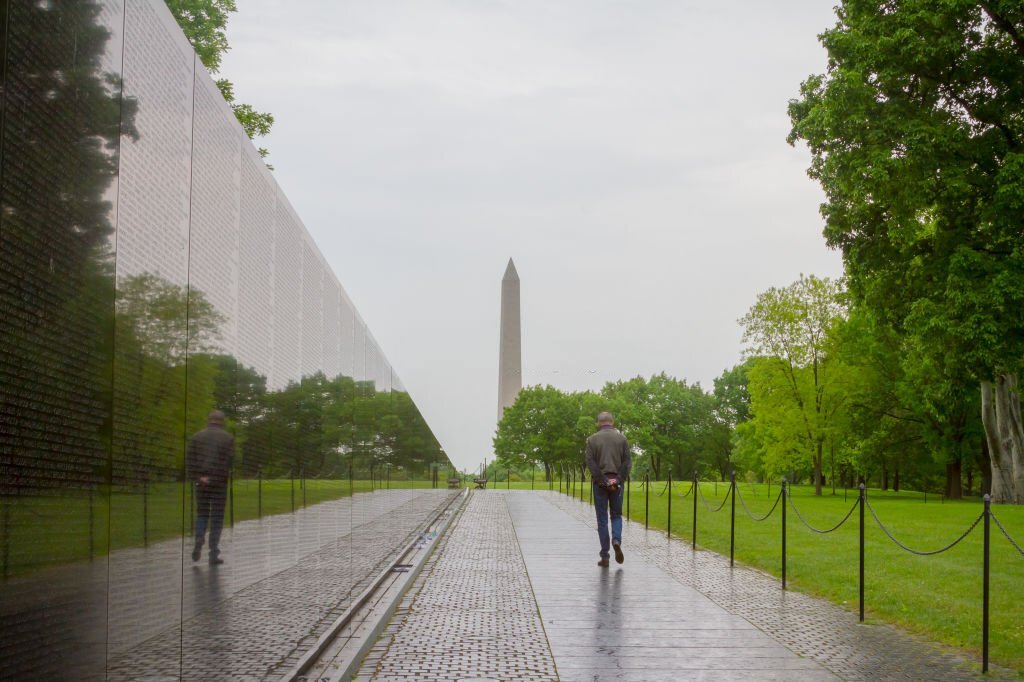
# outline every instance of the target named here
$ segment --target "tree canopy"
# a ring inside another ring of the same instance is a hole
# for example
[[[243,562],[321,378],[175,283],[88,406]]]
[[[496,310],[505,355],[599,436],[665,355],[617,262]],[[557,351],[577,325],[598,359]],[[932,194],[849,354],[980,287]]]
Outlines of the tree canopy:
[[[1016,0],[904,0],[898,3],[863,0],[846,0],[837,7],[838,23],[820,36],[829,54],[827,73],[812,76],[802,85],[800,98],[790,103],[791,142],[805,141],[813,155],[809,174],[820,182],[827,198],[822,207],[827,243],[842,250],[852,294],[901,335],[925,363],[960,367],[970,380],[981,384],[983,402],[989,405],[986,431],[993,469],[1008,473],[994,478],[993,493],[998,500],[1024,502],[1024,443],[1016,384],[1024,354],[1024,178],[1024,7]]]

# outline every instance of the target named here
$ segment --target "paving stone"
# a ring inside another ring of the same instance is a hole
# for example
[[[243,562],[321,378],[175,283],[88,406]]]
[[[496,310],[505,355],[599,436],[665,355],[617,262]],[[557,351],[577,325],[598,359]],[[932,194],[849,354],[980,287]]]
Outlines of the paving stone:
[[[544,631],[504,496],[489,492],[474,493],[464,510],[438,546],[359,671],[356,680],[466,680],[470,679],[531,680],[558,680],[558,676]]]

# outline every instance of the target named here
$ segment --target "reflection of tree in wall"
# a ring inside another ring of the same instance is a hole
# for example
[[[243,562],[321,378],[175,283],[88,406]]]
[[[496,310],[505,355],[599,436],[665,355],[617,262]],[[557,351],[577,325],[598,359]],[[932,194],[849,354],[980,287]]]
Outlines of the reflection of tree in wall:
[[[0,203],[0,346],[3,350],[0,412],[3,416],[3,481],[20,488],[91,486],[104,482],[110,435],[109,405],[114,293],[109,242],[113,230],[111,205],[105,195],[117,171],[117,153],[120,134],[133,135],[134,103],[122,100],[119,76],[103,72],[103,57],[110,34],[99,22],[99,4],[85,1],[71,3],[6,3],[4,11],[4,120]]]
[[[237,437],[242,441],[241,474],[251,476],[259,468],[266,477],[293,475],[345,477],[351,464],[356,477],[368,476],[386,466],[410,468],[419,476],[423,476],[428,462],[448,463],[432,433],[408,394],[399,392],[377,391],[372,381],[354,381],[351,377],[339,376],[329,380],[321,372],[291,383],[279,391],[254,395],[248,421],[237,423]]]
[[[139,477],[175,478],[181,469],[183,448],[182,428],[186,425],[196,431],[204,422],[203,416],[214,406],[215,380],[220,367],[212,354],[218,348],[219,328],[224,319],[198,290],[190,291],[149,273],[122,280],[117,290],[116,319],[116,339],[117,357],[114,376],[114,446],[115,482],[137,481]]]
[[[224,320],[199,290],[187,290],[148,273],[122,281],[117,293],[117,370],[115,374],[115,441],[116,481],[137,484],[142,476],[150,479],[179,477],[181,469],[182,437],[202,427],[209,409],[224,409],[239,448],[238,474],[249,476],[345,476],[351,463],[355,471],[368,473],[386,465],[424,470],[426,462],[446,461],[432,433],[408,394],[376,390],[373,381],[357,381],[342,375],[329,380],[321,371],[301,378],[278,391],[267,391],[265,377],[218,350],[219,329]]]

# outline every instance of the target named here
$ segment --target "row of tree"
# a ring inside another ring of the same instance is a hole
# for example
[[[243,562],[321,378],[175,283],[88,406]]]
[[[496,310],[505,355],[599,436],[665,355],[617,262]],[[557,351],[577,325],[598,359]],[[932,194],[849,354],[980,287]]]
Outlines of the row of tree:
[[[494,450],[499,459],[497,466],[522,471],[538,466],[544,469],[547,477],[567,466],[582,469],[585,438],[596,430],[595,417],[601,411],[612,411],[618,426],[629,439],[636,455],[633,476],[665,477],[670,474],[689,475],[694,471],[725,477],[730,470],[730,426],[721,416],[728,397],[707,393],[700,386],[659,374],[646,379],[640,377],[606,384],[600,392],[567,393],[550,386],[524,387],[513,405],[505,410],[494,440]]]
[[[749,414],[736,422],[734,459],[740,467],[766,475],[809,468],[818,493],[826,482],[850,485],[861,477],[875,478],[882,489],[908,483],[916,488],[933,489],[941,482],[945,495],[956,498],[974,487],[975,473],[980,474],[980,490],[990,490],[990,471],[976,386],[936,366],[928,355],[886,326],[864,305],[851,304],[842,282],[807,276],[788,286],[763,292],[742,321],[749,359],[734,371],[743,373],[750,400]]]
[[[494,437],[495,468],[522,471],[539,465],[549,474],[567,467],[582,467],[585,438],[595,430],[595,415],[609,409],[633,447],[636,476],[648,475],[660,479],[693,475],[726,479],[732,471],[761,481],[780,477],[813,482],[819,495],[824,486],[852,486],[865,479],[884,489],[906,487],[941,491],[955,499],[966,491],[989,491],[991,479],[978,393],[969,382],[955,384],[936,371],[931,360],[881,324],[866,306],[852,305],[842,282],[807,276],[788,286],[763,292],[742,320],[747,344],[747,358],[715,379],[713,392],[664,375],[607,383],[599,392],[566,393],[550,386],[527,387],[505,412]]]

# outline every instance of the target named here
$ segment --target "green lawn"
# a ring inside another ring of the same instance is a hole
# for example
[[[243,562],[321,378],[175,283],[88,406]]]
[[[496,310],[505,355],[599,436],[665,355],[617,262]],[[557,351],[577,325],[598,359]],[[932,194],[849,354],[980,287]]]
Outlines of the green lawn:
[[[152,484],[144,495],[140,490],[89,495],[80,491],[61,496],[29,496],[4,498],[0,521],[0,548],[5,576],[10,577],[31,573],[41,569],[104,555],[107,551],[133,547],[181,536],[191,530],[192,518],[188,511],[192,504],[187,487],[180,483]],[[225,515],[225,526],[261,516],[287,513],[306,506],[372,489],[370,480],[310,480],[304,482],[285,480],[239,480],[234,482]],[[431,482],[391,480],[391,488],[431,488]]]
[[[885,621],[966,651],[981,662],[983,524],[954,549],[938,555],[919,557],[902,550],[886,537],[866,510],[865,519],[865,591],[866,621]],[[858,606],[858,511],[837,531],[825,535],[809,532],[789,507],[787,511],[787,587],[832,600],[856,613]],[[894,537],[919,552],[939,549],[959,537],[980,515],[984,505],[977,499],[953,502],[915,492],[894,493],[868,490],[872,506]],[[990,662],[1015,669],[1024,678],[1024,558],[991,523]],[[781,507],[763,522],[754,523],[737,503],[735,560],[781,576]],[[792,487],[792,501],[811,525],[824,530],[836,525],[856,502],[857,492],[851,489],[845,499],[843,490],[816,499],[812,487]],[[697,502],[697,546],[729,555],[730,503],[714,514],[701,502]],[[691,483],[675,483],[676,494],[672,501],[672,534],[689,541],[692,535],[693,496],[683,497]],[[740,484],[741,497],[756,517],[766,514],[779,494],[779,486]],[[1019,544],[1024,543],[1024,507],[993,504],[993,512]],[[651,484],[649,526],[664,530],[667,526],[667,499],[664,482]],[[635,482],[630,489],[629,517],[643,524],[645,517],[644,488]],[[712,509],[721,504],[729,490],[728,483],[701,483],[702,494]],[[512,484],[512,488],[530,488],[530,481]],[[583,487],[583,500],[590,502],[588,487]],[[580,499],[579,483],[574,496]]]

